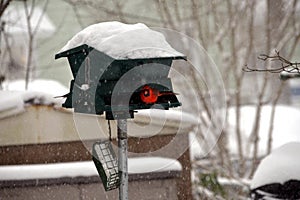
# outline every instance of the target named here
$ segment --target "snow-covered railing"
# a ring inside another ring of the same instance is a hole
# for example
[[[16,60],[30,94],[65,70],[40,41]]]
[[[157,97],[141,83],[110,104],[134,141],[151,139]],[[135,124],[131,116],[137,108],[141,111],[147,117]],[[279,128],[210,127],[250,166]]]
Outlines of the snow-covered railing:
[[[92,161],[83,161],[79,162],[68,162],[62,163],[40,164],[12,165],[0,166],[0,187],[4,187],[10,185],[15,185],[19,182],[26,182],[30,183],[30,181],[35,184],[39,182],[47,184],[47,180],[72,179],[80,178],[81,181],[84,178],[93,177],[97,177],[96,181],[100,181],[97,171]],[[159,179],[159,177],[164,178],[171,177],[175,174],[179,175],[182,169],[181,164],[176,160],[168,158],[158,157],[140,157],[136,158],[129,158],[128,162],[129,176],[140,175],[129,179],[135,179],[140,176],[141,179],[150,178],[152,173],[154,178]],[[56,181],[49,181],[50,184]],[[159,176],[155,176],[158,172]]]

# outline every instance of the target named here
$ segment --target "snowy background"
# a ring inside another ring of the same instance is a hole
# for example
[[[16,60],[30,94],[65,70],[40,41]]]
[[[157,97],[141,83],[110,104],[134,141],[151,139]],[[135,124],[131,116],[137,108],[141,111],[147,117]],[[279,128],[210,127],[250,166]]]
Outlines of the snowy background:
[[[208,2],[204,0],[196,1],[160,1],[156,0],[144,1],[103,1],[44,0],[40,1],[18,2],[13,0],[1,15],[0,90],[0,120],[25,112],[28,105],[50,105],[59,108],[64,99],[53,97],[67,94],[72,75],[66,59],[53,60],[55,54],[85,43],[118,59],[135,58],[147,55],[148,57],[185,55],[188,59],[198,57],[197,62],[191,62],[187,64],[174,62],[174,74],[170,74],[174,89],[183,105],[185,121],[197,122],[197,127],[189,133],[191,157],[193,166],[192,180],[194,199],[248,199],[250,190],[272,181],[282,183],[282,177],[270,180],[265,176],[274,159],[289,162],[298,160],[294,150],[281,151],[282,145],[300,140],[298,123],[300,119],[300,83],[298,79],[280,81],[277,74],[255,73],[245,73],[242,69],[245,65],[261,69],[276,67],[281,65],[279,61],[271,62],[256,59],[261,54],[274,54],[274,49],[278,50],[283,57],[293,62],[299,60],[299,16],[300,4],[298,0],[227,1],[217,0]],[[279,165],[276,169],[292,178],[297,179],[297,169]],[[159,48],[160,52],[138,51],[145,46]],[[158,34],[153,27],[163,27],[174,31],[165,30]],[[172,113],[166,117],[176,121],[176,115]],[[89,25],[107,21],[115,21],[111,23],[105,23],[88,27]],[[219,74],[214,74],[211,70],[215,65]],[[199,72],[192,67],[194,63],[200,68]],[[181,33],[189,36],[177,38]],[[116,21],[124,22],[131,25],[125,25]],[[225,99],[224,105],[220,103],[223,98]],[[133,53],[127,50],[138,50]],[[222,84],[216,81],[216,76]]]

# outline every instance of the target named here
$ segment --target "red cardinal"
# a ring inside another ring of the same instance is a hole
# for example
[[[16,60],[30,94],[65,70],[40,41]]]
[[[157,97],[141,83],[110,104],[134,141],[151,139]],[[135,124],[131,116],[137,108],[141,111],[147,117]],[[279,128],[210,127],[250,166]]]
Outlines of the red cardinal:
[[[161,92],[158,90],[147,85],[145,85],[142,89],[140,95],[141,100],[145,103],[148,104],[152,104],[156,102],[159,96],[168,95],[172,94],[175,95],[175,93],[171,92]]]

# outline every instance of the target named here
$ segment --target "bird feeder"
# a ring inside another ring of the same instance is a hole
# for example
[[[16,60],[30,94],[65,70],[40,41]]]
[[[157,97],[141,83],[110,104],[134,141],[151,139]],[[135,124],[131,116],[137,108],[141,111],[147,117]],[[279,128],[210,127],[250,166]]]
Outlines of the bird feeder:
[[[105,111],[107,119],[133,118],[133,110],[148,109],[155,105],[159,108],[167,110],[172,107],[176,107],[181,105],[173,91],[171,80],[168,76],[172,61],[176,59],[186,59],[182,56],[172,57],[152,58],[136,59],[115,59],[85,44],[55,55],[55,59],[67,56],[74,79],[71,81],[69,93],[63,107],[70,108],[74,108],[74,112],[102,115]],[[145,66],[136,73],[132,75],[130,80],[122,84],[119,89],[117,101],[112,106],[112,95],[116,85],[123,75],[124,75],[134,68],[143,65]],[[140,85],[135,91],[130,90],[132,85]],[[157,97],[151,99],[151,94]]]
[[[55,59],[67,56],[74,79],[70,82],[70,91],[66,96],[66,100],[62,106],[68,108],[74,108],[74,112],[100,115],[105,114],[107,120],[117,120],[118,128],[118,160],[117,160],[110,141],[106,141],[96,142],[93,146],[93,159],[106,191],[119,187],[119,200],[128,200],[128,167],[127,162],[128,154],[127,150],[128,146],[127,139],[127,119],[134,117],[134,110],[156,108],[168,110],[169,108],[181,106],[173,90],[171,80],[168,76],[173,60],[187,58],[174,50],[172,54],[157,54],[160,55],[170,55],[158,57],[140,56],[137,58],[132,58],[126,57],[116,58],[86,44],[76,46],[55,55]],[[154,51],[162,52],[161,48],[154,48]],[[162,35],[156,34],[156,38],[163,39]],[[130,37],[133,32],[126,32]],[[149,28],[145,30],[154,34]],[[171,49],[171,46],[164,50]],[[135,32],[140,36],[139,32]],[[115,46],[115,43],[110,46]]]

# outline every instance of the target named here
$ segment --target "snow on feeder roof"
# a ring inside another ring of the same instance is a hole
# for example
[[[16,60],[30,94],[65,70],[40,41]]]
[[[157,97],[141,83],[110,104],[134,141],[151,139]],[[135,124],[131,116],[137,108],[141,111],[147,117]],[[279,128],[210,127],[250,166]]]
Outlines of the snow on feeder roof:
[[[62,53],[78,46],[85,44],[115,59],[130,59],[151,58],[174,57],[184,57],[184,55],[178,52],[169,45],[165,38],[160,32],[154,31],[149,28],[144,24],[140,23],[134,24],[126,24],[115,21],[110,22],[104,22],[92,25],[89,26],[78,33],[72,38],[68,41],[66,45],[61,49],[59,53]]]

